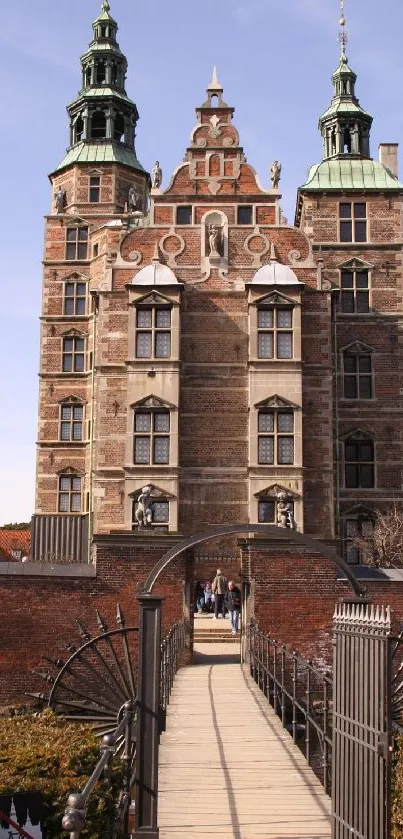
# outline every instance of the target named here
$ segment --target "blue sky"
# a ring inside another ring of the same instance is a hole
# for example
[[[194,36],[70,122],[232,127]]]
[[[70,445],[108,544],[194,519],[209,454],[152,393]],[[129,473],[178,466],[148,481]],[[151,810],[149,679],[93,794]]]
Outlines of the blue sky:
[[[205,0],[201,3],[154,0],[111,0],[111,9],[120,26],[119,42],[129,61],[128,94],[136,101],[140,114],[136,152],[143,165],[149,169],[157,157],[162,162],[165,185],[174,167],[181,161],[194,123],[194,107],[202,102],[214,63],[228,103],[236,107],[235,120],[249,161],[257,170],[262,183],[268,185],[268,168],[275,157],[282,162],[283,211],[291,222],[293,218],[296,188],[304,181],[309,165],[321,158],[321,143],[317,128],[318,115],[325,110],[331,99],[331,75],[338,62],[339,0]],[[43,216],[50,209],[51,193],[47,175],[62,160],[68,139],[66,104],[73,99],[79,87],[79,56],[85,51],[91,35],[91,22],[100,9],[101,0],[20,0],[4,4],[0,34],[0,70],[3,81],[0,120],[2,226],[2,305],[0,313],[0,347],[2,395],[0,406],[0,523],[30,518],[34,508],[35,446],[37,423],[37,384]],[[346,0],[349,63],[358,74],[357,90],[361,103],[375,118],[372,134],[372,154],[376,158],[378,142],[400,142],[403,138],[402,86],[403,82],[403,9],[401,0]]]

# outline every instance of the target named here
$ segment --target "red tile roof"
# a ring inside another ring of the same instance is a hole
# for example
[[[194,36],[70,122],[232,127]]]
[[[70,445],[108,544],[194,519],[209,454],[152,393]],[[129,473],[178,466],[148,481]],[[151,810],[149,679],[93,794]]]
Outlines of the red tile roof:
[[[21,558],[21,554],[29,555],[30,549],[31,535],[30,528],[26,528],[21,530],[7,529],[0,529],[0,561],[19,561]],[[16,554],[20,551],[20,555]]]

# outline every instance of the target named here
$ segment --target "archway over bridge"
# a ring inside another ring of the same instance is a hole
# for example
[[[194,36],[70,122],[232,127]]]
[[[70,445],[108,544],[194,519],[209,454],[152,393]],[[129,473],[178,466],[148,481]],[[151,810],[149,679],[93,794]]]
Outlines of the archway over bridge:
[[[360,598],[365,598],[365,592],[355,575],[352,569],[337,553],[335,549],[302,533],[286,528],[282,528],[275,525],[259,524],[239,524],[237,525],[226,525],[209,528],[183,540],[164,554],[151,571],[144,585],[143,594],[151,594],[154,586],[159,576],[169,563],[184,551],[197,545],[220,536],[236,534],[254,533],[264,535],[272,534],[301,546],[307,547],[320,554],[334,565],[336,569],[343,573],[352,587],[354,594]]]

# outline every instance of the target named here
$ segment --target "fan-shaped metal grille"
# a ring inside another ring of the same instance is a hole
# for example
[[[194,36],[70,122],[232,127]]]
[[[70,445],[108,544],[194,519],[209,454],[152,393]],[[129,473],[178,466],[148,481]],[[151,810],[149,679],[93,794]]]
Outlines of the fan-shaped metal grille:
[[[125,703],[136,698],[136,678],[138,658],[138,627],[126,626],[124,616],[118,603],[117,610],[117,628],[110,630],[101,614],[96,610],[97,623],[101,633],[93,635],[81,622],[77,622],[79,636],[83,642],[79,647],[71,645],[66,648],[70,654],[66,661],[47,657],[44,658],[51,666],[50,671],[37,673],[51,686],[49,697],[43,694],[30,694],[47,702],[50,707],[69,720],[91,722],[101,736],[114,731],[121,717]]]

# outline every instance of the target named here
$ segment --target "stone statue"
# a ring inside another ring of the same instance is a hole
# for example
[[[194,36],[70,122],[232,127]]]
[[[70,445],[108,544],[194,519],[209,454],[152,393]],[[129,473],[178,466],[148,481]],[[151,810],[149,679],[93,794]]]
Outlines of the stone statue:
[[[291,529],[296,529],[295,521],[293,511],[292,504],[287,500],[287,496],[285,492],[279,492],[277,496],[277,524],[279,527]]]
[[[281,176],[282,167],[276,159],[272,164],[270,170],[270,174],[273,190],[278,188]]]
[[[140,194],[136,186],[131,186],[129,190],[128,197],[128,212],[130,213],[134,212],[138,210],[142,210],[142,199]]]
[[[219,225],[211,224],[209,227],[209,239],[210,257],[219,257],[221,249],[221,228]]]
[[[150,527],[152,523],[152,487],[149,485],[143,487],[138,497],[136,510],[135,513],[135,517],[138,523],[139,527]]]
[[[66,204],[66,191],[60,185],[54,194],[54,202],[57,214],[64,213]]]
[[[159,189],[161,185],[162,181],[163,174],[158,159],[154,165],[151,175],[152,185],[153,189]]]

